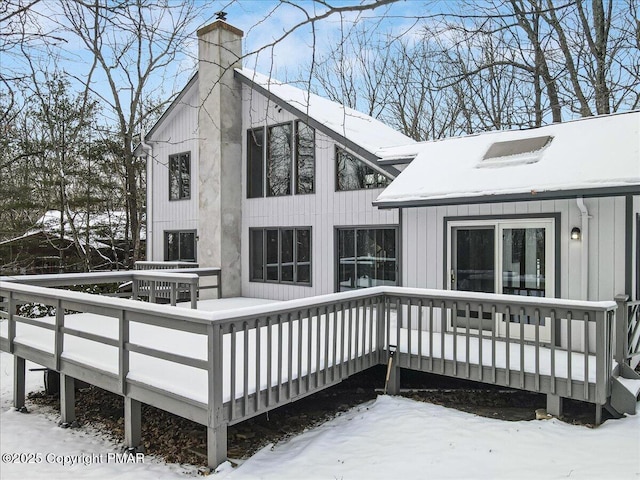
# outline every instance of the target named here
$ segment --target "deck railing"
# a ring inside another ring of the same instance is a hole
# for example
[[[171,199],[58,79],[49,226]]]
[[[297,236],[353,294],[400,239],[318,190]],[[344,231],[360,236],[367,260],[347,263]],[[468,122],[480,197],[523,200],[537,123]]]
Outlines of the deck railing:
[[[613,353],[612,349],[616,307],[614,302],[583,302],[555,299],[533,299],[526,297],[451,291],[405,289],[396,287],[388,287],[385,296],[386,314],[385,343],[395,345],[398,366],[406,368],[586,401],[598,404],[605,404],[610,393],[609,380],[611,374]],[[543,331],[548,332],[549,338],[543,338]]]
[[[194,297],[191,290],[189,283],[178,284],[170,281],[163,282],[158,279],[151,280],[138,277],[133,286],[137,298],[143,297],[148,298],[150,302],[165,301],[194,301]],[[173,272],[188,272],[198,268],[200,264],[193,262],[171,261],[137,261],[135,264],[135,271],[147,271],[170,270]],[[218,290],[216,298],[221,298],[221,289],[220,285],[221,278],[219,269],[214,273],[210,273],[209,276],[215,276],[217,281],[214,285],[208,285],[204,283],[199,288],[203,290],[214,288]]]
[[[394,366],[441,374],[603,404],[609,396],[616,303],[612,302],[588,302],[391,287],[378,287],[220,312],[205,312],[0,281],[0,296],[6,299],[0,318],[7,321],[7,334],[0,337],[0,349],[14,353],[18,359],[14,403],[24,405],[24,358],[61,372],[63,421],[73,418],[70,383],[76,378],[125,396],[125,425],[127,444],[135,446],[139,437],[140,401],[207,425],[209,465],[215,466],[226,458],[226,427],[322,389],[371,366],[388,361],[393,345],[395,349]],[[55,318],[33,319],[17,315],[17,305],[34,302],[55,307]],[[172,331],[170,341],[154,338],[164,328]],[[77,311],[97,315],[78,324]],[[550,331],[550,339],[543,339],[540,334],[542,325]],[[96,365],[99,349],[108,360]],[[493,326],[505,318],[504,331]],[[535,336],[526,338],[531,328]]]
[[[615,298],[618,305],[618,318],[616,338],[615,358],[618,363],[624,363],[628,364],[635,356],[636,360],[640,354],[640,300],[630,301],[628,295],[620,295]]]
[[[162,268],[158,270],[142,269],[138,271],[120,271],[81,273],[34,275],[0,277],[1,281],[47,287],[75,287],[114,284],[119,287],[116,293],[109,295],[122,298],[145,299],[152,303],[162,300],[173,305],[182,300],[189,300],[194,309],[201,291],[211,289],[216,290],[216,298],[222,297],[221,272],[220,268],[208,268],[190,267],[173,269],[169,271]],[[204,283],[207,278],[216,279],[214,284]]]

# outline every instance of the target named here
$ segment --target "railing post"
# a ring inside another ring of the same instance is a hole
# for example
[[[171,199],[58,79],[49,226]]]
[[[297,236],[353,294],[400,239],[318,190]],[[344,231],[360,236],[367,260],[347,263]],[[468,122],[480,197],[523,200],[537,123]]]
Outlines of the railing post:
[[[387,313],[386,304],[386,295],[383,295],[378,298],[376,305],[376,322],[377,348],[378,364],[385,364],[387,359],[385,355],[385,335],[387,318],[386,311]]]
[[[177,281],[170,283],[170,305],[175,306],[176,306],[177,301],[177,297],[178,283]]]
[[[64,336],[63,332],[64,324],[64,311],[63,307],[62,300],[58,299],[56,303],[55,330],[54,334],[55,340],[54,350],[55,362],[55,369],[60,372],[60,361],[64,346]]]
[[[617,310],[615,316],[615,353],[614,358],[618,364],[628,364],[628,324],[629,320],[628,315],[628,309],[626,303],[629,300],[629,296],[625,294],[618,294],[615,298],[617,305]]]
[[[138,300],[139,296],[139,280],[135,278],[135,274],[134,273],[132,280],[132,299],[134,300]]]
[[[212,322],[207,326],[208,348],[208,413],[207,436],[207,452],[208,466],[213,470],[227,459],[227,425],[224,421],[223,414],[223,357],[222,326]]]
[[[595,403],[599,405],[604,405],[607,401],[610,389],[611,365],[610,359],[611,355],[611,349],[607,342],[610,337],[607,333],[611,331],[610,319],[609,312],[605,311],[595,311],[596,329],[596,382]],[[585,355],[588,355],[588,346],[585,346]],[[586,380],[588,380],[589,371],[585,371]],[[586,323],[585,328],[590,327]]]
[[[190,281],[190,305],[191,309],[197,309],[198,297],[198,290],[199,276],[198,279]]]
[[[122,394],[126,396],[128,392],[126,387],[127,383],[127,377],[129,370],[129,352],[127,348],[127,345],[129,341],[129,323],[126,317],[126,312],[124,309],[120,311],[119,320],[118,356],[119,362],[118,366],[120,390]]]
[[[8,331],[9,353],[13,354],[15,349],[14,340],[15,342],[16,326],[15,319],[14,317],[16,313],[16,305],[14,297],[14,293],[10,291],[7,301],[8,301],[7,307],[8,317]]]
[[[155,303],[156,301],[156,282],[155,280],[151,280],[150,282],[149,280],[149,303]]]

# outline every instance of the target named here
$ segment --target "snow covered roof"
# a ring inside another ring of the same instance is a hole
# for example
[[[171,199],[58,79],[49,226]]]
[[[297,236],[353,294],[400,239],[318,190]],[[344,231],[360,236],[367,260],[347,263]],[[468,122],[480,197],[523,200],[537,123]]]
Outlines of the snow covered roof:
[[[640,193],[640,111],[589,118],[527,130],[494,132],[422,143],[411,146],[384,150],[381,160],[415,153],[415,158],[389,186],[380,194],[374,204],[380,207],[390,207],[476,203],[572,197],[578,195],[592,196],[616,193]]]
[[[372,117],[310,92],[278,81],[270,77],[248,69],[235,69],[236,77],[261,93],[275,100],[278,104],[303,119],[314,121],[312,126],[328,134],[356,152],[370,160],[377,160],[379,156],[377,152],[386,148],[416,143],[415,141]]]

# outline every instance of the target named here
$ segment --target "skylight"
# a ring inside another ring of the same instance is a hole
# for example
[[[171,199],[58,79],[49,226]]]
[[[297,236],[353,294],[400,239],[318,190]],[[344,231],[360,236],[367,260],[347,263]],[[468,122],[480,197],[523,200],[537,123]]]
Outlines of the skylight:
[[[476,168],[484,168],[520,165],[534,163],[538,162],[541,158],[544,151],[553,140],[553,136],[541,136],[539,137],[534,137],[493,143],[486,152],[481,160],[476,166]]]

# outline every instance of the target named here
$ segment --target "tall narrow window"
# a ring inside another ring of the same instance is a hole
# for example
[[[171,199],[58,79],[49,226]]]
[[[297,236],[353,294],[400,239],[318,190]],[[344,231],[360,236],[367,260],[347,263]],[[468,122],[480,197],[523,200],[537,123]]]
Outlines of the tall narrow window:
[[[191,178],[190,165],[190,152],[173,155],[169,156],[169,196],[170,200],[189,199],[191,194],[190,183]]]
[[[375,188],[380,188],[388,186],[390,182],[388,178],[381,173],[376,171],[368,165],[348,152],[340,148],[336,148],[336,190],[339,191],[364,189]]]
[[[279,231],[275,229],[273,230],[266,230],[266,281],[279,281]]]
[[[250,280],[280,283],[289,283],[305,285],[311,285],[311,227],[301,228],[253,228],[249,230],[250,268]]]
[[[196,231],[167,231],[165,234],[165,261],[175,261],[196,262]]]
[[[296,127],[296,183],[295,194],[301,194],[314,193],[315,153],[315,130],[301,121],[297,121],[295,125]]]
[[[292,127],[290,123],[273,126],[268,128],[267,169],[267,196],[279,196],[291,194],[292,154]]]
[[[263,230],[257,229],[251,229],[250,232],[250,280],[253,281],[257,280],[262,281],[264,280],[264,247]]]
[[[264,128],[255,128],[257,129],[248,130],[247,135],[247,198],[254,198],[261,197],[264,195],[263,190],[263,179],[264,173],[263,169],[264,161]]]
[[[296,265],[296,282],[304,284],[311,284],[311,229],[296,229],[296,247],[295,251]]]

